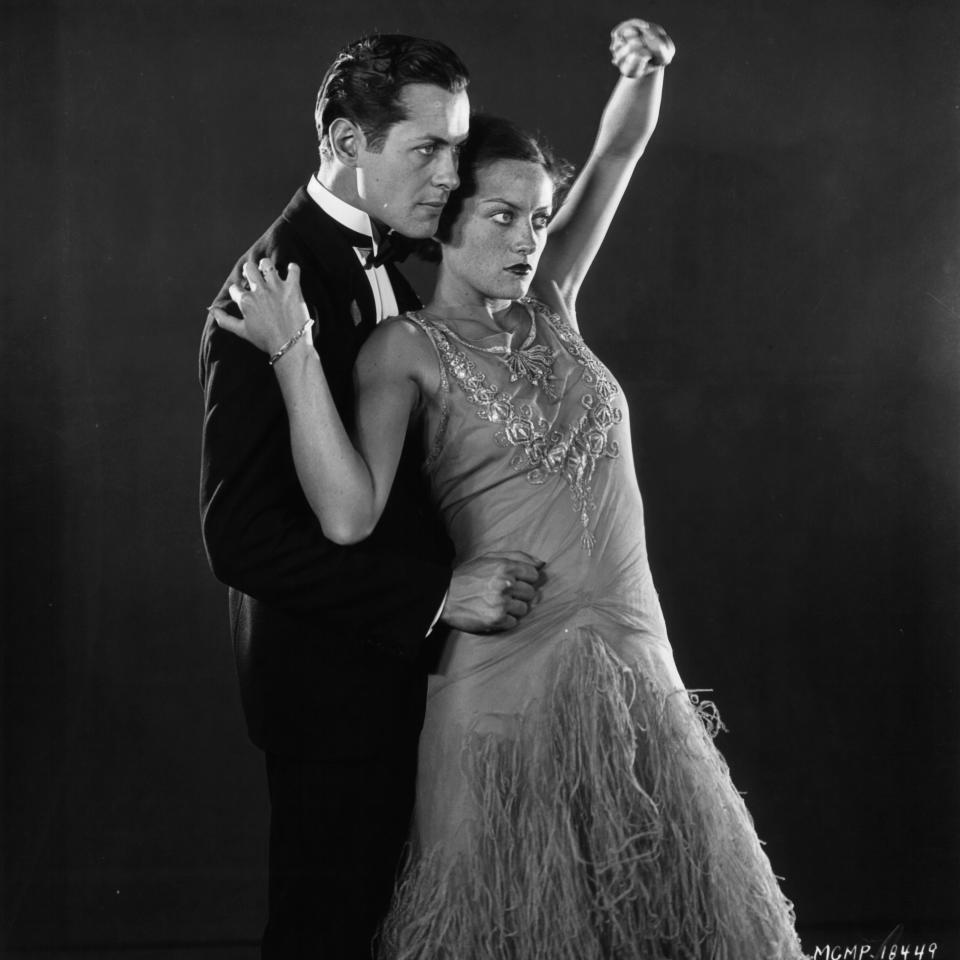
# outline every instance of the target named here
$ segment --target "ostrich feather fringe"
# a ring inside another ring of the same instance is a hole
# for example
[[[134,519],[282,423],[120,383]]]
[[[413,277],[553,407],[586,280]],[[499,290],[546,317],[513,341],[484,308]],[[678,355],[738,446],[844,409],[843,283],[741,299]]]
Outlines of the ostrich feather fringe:
[[[474,733],[466,742],[464,756],[478,814],[467,850],[453,855],[441,848],[423,852],[408,863],[380,939],[381,960],[794,960],[803,956],[795,931],[792,906],[782,894],[744,804],[712,739],[721,725],[714,706],[687,691],[665,693],[639,665],[625,663],[593,630],[585,629],[559,653],[548,694],[521,722],[518,737]]]

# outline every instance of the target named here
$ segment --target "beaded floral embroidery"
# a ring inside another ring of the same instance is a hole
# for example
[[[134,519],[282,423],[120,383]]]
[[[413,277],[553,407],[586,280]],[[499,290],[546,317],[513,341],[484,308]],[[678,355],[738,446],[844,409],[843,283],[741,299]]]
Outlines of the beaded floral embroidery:
[[[554,351],[543,345],[533,344],[537,333],[536,312],[535,307],[530,317],[530,329],[524,341],[519,347],[513,348],[502,346],[487,347],[468,341],[461,337],[444,323],[436,323],[442,333],[454,341],[470,349],[496,357],[510,371],[510,382],[514,383],[521,379],[525,379],[542,392],[553,403],[559,402],[560,396],[554,384],[556,379],[553,374]],[[526,298],[520,302],[530,303]]]
[[[533,484],[543,484],[553,475],[561,475],[567,484],[583,529],[581,544],[589,555],[596,541],[590,530],[591,516],[596,506],[592,494],[592,482],[599,460],[604,457],[614,459],[620,455],[619,445],[608,437],[610,429],[622,421],[622,411],[612,403],[620,390],[577,333],[538,302],[530,300],[531,305],[548,323],[572,358],[584,368],[583,380],[594,389],[580,400],[585,412],[576,423],[552,429],[545,419],[536,416],[530,403],[517,404],[494,383],[490,383],[472,360],[463,353],[439,327],[420,315],[410,314],[430,335],[442,361],[476,409],[477,417],[504,426],[493,435],[501,447],[514,447],[517,451],[509,462],[514,469],[526,471],[526,480]],[[446,426],[446,412],[444,408],[441,413],[442,427]],[[436,444],[442,443],[442,431],[438,430]]]

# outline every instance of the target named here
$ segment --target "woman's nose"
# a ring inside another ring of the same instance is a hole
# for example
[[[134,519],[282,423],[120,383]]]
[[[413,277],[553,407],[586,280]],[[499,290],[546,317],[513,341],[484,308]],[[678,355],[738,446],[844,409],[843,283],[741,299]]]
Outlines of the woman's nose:
[[[519,251],[523,251],[530,252],[536,249],[536,235],[530,223],[519,223],[515,242],[515,248]]]

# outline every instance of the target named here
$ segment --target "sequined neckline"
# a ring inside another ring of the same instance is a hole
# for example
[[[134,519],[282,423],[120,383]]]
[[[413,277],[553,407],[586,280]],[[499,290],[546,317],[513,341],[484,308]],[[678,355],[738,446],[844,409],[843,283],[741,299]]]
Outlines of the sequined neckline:
[[[566,482],[582,527],[581,544],[589,555],[596,544],[591,525],[597,506],[593,493],[593,482],[601,460],[620,457],[619,442],[609,434],[615,425],[622,422],[622,411],[615,405],[619,388],[580,337],[563,319],[535,300],[526,308],[535,312],[545,333],[555,335],[571,358],[583,368],[582,381],[592,389],[580,396],[578,406],[584,412],[567,424],[551,422],[537,412],[535,404],[501,388],[478,363],[456,345],[452,331],[424,311],[407,314],[428,334],[440,357],[442,396],[440,421],[429,462],[435,462],[443,448],[443,439],[448,417],[447,393],[451,380],[459,385],[480,419],[499,426],[493,437],[498,446],[516,450],[509,463],[513,469],[525,472],[526,480],[533,485],[544,485],[553,476]],[[552,373],[553,350],[542,344],[519,354],[493,354],[510,370],[510,380],[527,379],[547,398],[560,402]],[[531,350],[546,351],[542,363],[529,356]],[[472,344],[465,343],[468,351],[484,352]],[[513,371],[511,360],[519,365]]]
[[[519,347],[512,346],[519,335],[519,330],[492,333],[478,340],[462,336],[450,326],[448,321],[424,309],[418,312],[428,317],[452,339],[469,348],[500,357],[521,353],[528,350],[536,339],[537,331],[535,312],[524,301],[514,301],[522,304],[530,322],[528,333]],[[507,338],[508,344],[498,344],[491,346],[484,346],[481,341],[500,336]]]
[[[517,348],[512,345],[518,331],[503,331],[510,339],[510,345],[486,346],[462,337],[449,327],[446,322],[427,311],[422,311],[448,338],[471,350],[492,356],[504,365],[509,372],[511,384],[523,379],[542,392],[549,401],[557,404],[560,400],[560,394],[557,389],[553,366],[557,354],[548,346],[534,343],[537,336],[536,309],[524,300],[516,301],[522,305],[530,318],[530,328],[526,337]]]

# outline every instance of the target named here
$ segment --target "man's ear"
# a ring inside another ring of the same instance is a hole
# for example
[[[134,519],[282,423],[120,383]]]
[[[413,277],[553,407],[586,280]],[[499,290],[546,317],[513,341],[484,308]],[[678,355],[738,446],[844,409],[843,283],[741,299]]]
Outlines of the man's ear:
[[[341,117],[336,119],[331,123],[328,133],[330,148],[335,158],[344,165],[350,167],[356,167],[358,160],[359,152],[365,142],[362,131],[350,119]]]

